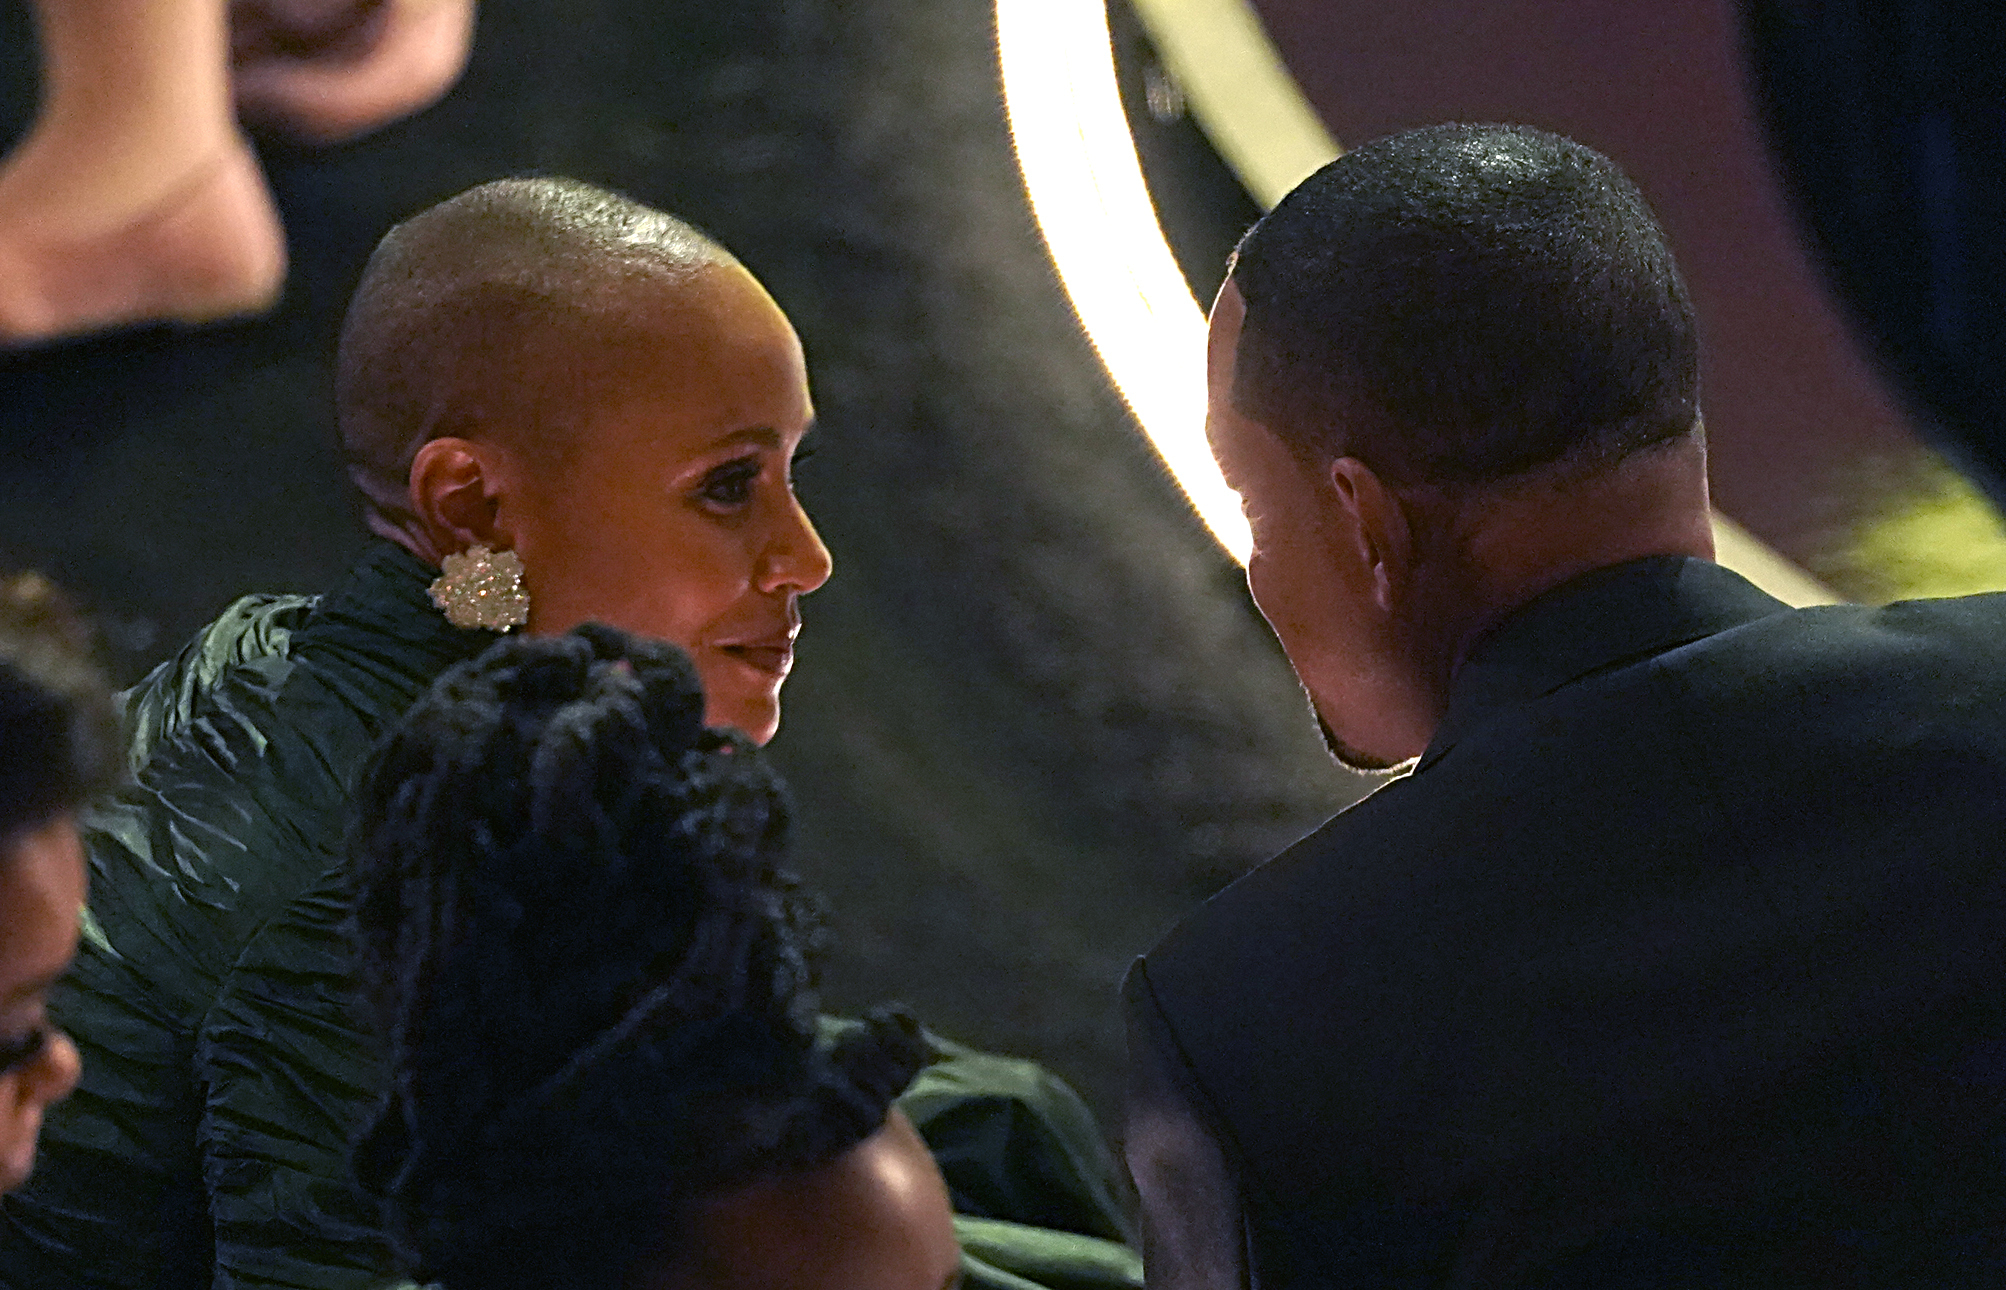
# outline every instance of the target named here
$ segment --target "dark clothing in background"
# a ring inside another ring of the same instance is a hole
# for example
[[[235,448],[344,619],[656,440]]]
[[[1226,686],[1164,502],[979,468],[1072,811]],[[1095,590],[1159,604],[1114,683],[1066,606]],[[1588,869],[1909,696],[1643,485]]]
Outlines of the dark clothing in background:
[[[0,1205],[0,1290],[365,1290],[391,1271],[376,1209],[348,1176],[348,1144],[387,1087],[377,1050],[354,1013],[343,841],[351,786],[373,745],[443,670],[494,642],[494,634],[451,628],[426,595],[435,572],[398,547],[377,543],[329,596],[253,596],[240,601],[126,698],[136,783],[81,818],[90,871],[90,907],[75,969],[51,997],[54,1018],[76,1037],[85,1068],[76,1094],[50,1111],[34,1176]],[[956,1205],[969,1285],[997,1290],[1114,1290],[1137,1282],[1110,1155],[1090,1114],[1068,1087],[1041,1067],[934,1040],[935,1059],[901,1101],[939,1161]]]
[[[1128,1151],[1141,1190],[1151,1287],[1571,1288],[1994,1287],[2006,1284],[2006,596],[1791,611],[1718,565],[1660,557],[1596,572],[1539,598],[1481,640],[1456,680],[1447,716],[1413,775],[1394,782],[1208,902],[1132,970],[1125,992],[1134,1066]]]

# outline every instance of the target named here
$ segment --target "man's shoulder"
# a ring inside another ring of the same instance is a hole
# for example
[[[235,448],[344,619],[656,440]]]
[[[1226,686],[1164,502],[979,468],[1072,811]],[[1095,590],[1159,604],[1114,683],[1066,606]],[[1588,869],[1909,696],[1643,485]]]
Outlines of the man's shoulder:
[[[1392,778],[1291,845],[1238,878],[1186,915],[1146,956],[1150,969],[1180,970],[1186,963],[1201,971],[1205,964],[1218,962],[1222,948],[1273,923],[1277,917],[1341,888],[1354,876],[1353,857],[1404,845],[1403,839],[1427,817],[1426,789],[1418,788],[1411,773]]]
[[[1511,886],[1519,865],[1551,870],[1552,857],[1596,855],[1647,864],[1673,846],[1696,846],[1733,830],[1751,862],[1766,848],[1819,837],[1846,851],[1868,804],[1888,818],[1932,812],[1954,822],[1966,796],[1979,808],[1995,800],[1988,775],[2006,775],[2006,593],[1878,606],[1831,606],[1778,614],[1657,654],[1621,663],[1490,715],[1416,773],[1397,778],[1233,883],[1185,917],[1148,956],[1153,978],[1214,993],[1239,973],[1280,968],[1293,951],[1324,958],[1333,943],[1333,916],[1359,917],[1354,935],[1386,934],[1494,886]],[[1915,790],[1899,801],[1888,793],[1911,783]]]
[[[1880,606],[1843,605],[1794,610],[1653,660],[1678,688],[1660,719],[1721,758],[1721,767],[1759,784],[1772,766],[1780,776],[1819,772],[1800,783],[1799,794],[1830,794],[1858,775],[1900,775],[1915,764],[1913,753],[1928,747],[1950,757],[1998,756],[2006,726],[2006,593],[1970,597],[1906,601]]]
[[[1789,669],[1813,670],[1826,660],[1841,660],[1854,667],[1902,667],[1918,657],[1928,656],[1990,676],[2006,658],[2006,592],[1949,598],[1915,599],[1879,605],[1841,604],[1791,609],[1697,641],[1682,649],[1670,651],[1664,661],[1676,665],[1692,658],[1757,665],[1765,679],[1786,679]]]
[[[1386,1162],[1456,1162],[1473,1142],[1533,1153],[1616,1106],[1643,1128],[1703,1080],[1716,1081],[1721,1118],[1791,1079],[1814,1096],[1836,1034],[1881,1051],[1918,1051],[1945,1010],[1997,1000],[1997,878],[2006,836],[2006,596],[1779,613],[1608,666],[1483,712],[1439,755],[1214,896],[1149,953],[1130,990],[1129,1015],[1160,1020],[1158,1046],[1184,1062],[1253,1169],[1297,1200],[1361,1195]],[[1840,1018],[1829,1032],[1805,1018]]]

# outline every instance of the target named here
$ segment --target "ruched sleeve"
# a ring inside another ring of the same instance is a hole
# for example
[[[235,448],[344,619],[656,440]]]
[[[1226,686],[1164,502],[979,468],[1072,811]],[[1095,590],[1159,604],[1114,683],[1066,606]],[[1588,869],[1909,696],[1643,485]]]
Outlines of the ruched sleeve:
[[[391,1274],[377,1205],[351,1181],[347,1147],[379,1099],[385,1080],[378,1051],[352,1010],[351,948],[342,927],[347,911],[343,875],[334,868],[254,937],[230,974],[199,1035],[195,1067],[207,1094],[199,1140],[215,1235],[215,1290],[281,1287],[291,1290],[357,1290]]]
[[[84,1070],[75,1093],[46,1114],[36,1168],[25,1186],[6,1198],[0,1229],[0,1286],[57,1285],[126,1290],[205,1283],[210,1252],[206,1208],[197,1178],[194,1133],[203,1097],[191,1067],[195,1018],[208,1006],[247,927],[296,883],[292,863],[307,851],[295,826],[298,797],[259,790],[279,767],[318,764],[308,743],[271,737],[270,707],[292,673],[283,657],[251,658],[234,643],[248,619],[213,629],[127,701],[127,724],[158,744],[134,783],[79,816],[91,887],[76,964],[51,995],[51,1015],[78,1043]],[[199,673],[207,651],[238,660],[227,681],[195,700],[186,677]]]
[[[928,1144],[947,1181],[957,1213],[1123,1242],[1131,1239],[1116,1164],[1093,1115],[1069,1085],[1037,1062],[994,1055],[930,1035],[934,1057],[899,1102]]]

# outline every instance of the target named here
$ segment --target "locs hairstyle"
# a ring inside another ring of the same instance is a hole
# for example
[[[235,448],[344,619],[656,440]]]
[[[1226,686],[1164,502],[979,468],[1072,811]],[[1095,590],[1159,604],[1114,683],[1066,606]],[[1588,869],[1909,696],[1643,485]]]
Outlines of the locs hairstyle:
[[[118,751],[117,724],[107,685],[93,658],[93,634],[51,583],[37,574],[23,574],[0,580],[0,842],[46,823],[115,782],[123,766]]]
[[[644,1263],[672,1261],[690,1201],[831,1159],[877,1130],[927,1054],[915,1023],[881,1011],[831,1045],[818,1039],[813,960],[820,936],[813,908],[781,866],[789,824],[783,789],[752,747],[735,734],[703,727],[703,698],[690,663],[677,649],[591,624],[565,637],[508,639],[443,675],[378,752],[362,783],[352,844],[356,881],[354,922],[364,996],[386,1044],[394,1091],[356,1150],[357,1177],[385,1201],[388,1230],[405,1272],[456,1290],[614,1288]]]
[[[1356,455],[1395,483],[1477,483],[1570,458],[1615,460],[1639,448],[1691,432],[1698,424],[1698,343],[1691,302],[1661,230],[1637,189],[1607,158],[1573,141],[1529,128],[1499,125],[1445,125],[1395,134],[1361,146],[1305,180],[1244,237],[1230,271],[1246,304],[1233,391],[1236,404],[1312,462]]]

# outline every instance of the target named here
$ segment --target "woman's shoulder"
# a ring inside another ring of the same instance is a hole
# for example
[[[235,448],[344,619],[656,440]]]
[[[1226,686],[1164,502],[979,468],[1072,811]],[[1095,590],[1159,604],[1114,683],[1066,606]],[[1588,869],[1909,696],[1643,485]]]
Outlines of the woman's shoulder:
[[[316,879],[340,847],[349,782],[386,714],[360,711],[337,677],[299,663],[299,648],[317,601],[303,596],[252,596],[238,601],[124,697],[131,780],[80,813],[79,824],[91,870],[90,905],[99,933],[84,952],[118,960],[155,984],[153,1007],[187,1021],[200,1014],[252,934]]]
[[[138,773],[161,742],[180,733],[213,692],[238,668],[260,668],[288,657],[293,632],[306,623],[317,601],[312,596],[253,593],[240,598],[137,684],[119,695],[131,771]]]

